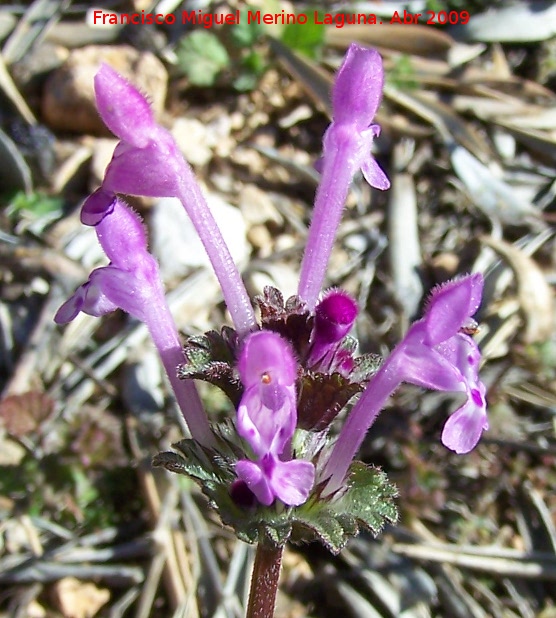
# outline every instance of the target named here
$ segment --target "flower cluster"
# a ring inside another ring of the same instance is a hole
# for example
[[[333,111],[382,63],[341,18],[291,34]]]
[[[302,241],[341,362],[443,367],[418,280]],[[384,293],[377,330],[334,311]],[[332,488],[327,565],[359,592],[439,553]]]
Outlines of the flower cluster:
[[[466,403],[448,418],[441,436],[445,446],[461,454],[472,450],[487,427],[485,389],[478,375],[480,351],[469,334],[473,329],[472,317],[480,305],[483,281],[480,274],[467,275],[434,290],[423,318],[412,325],[404,338],[380,366],[370,358],[356,356],[356,343],[349,335],[359,311],[354,300],[342,290],[322,291],[328,261],[351,181],[359,170],[374,188],[387,189],[390,182],[371,154],[372,143],[381,131],[372,121],[382,97],[383,71],[378,52],[352,44],[335,79],[332,95],[334,118],[324,137],[322,172],[300,276],[298,294],[284,302],[278,290],[268,289],[258,300],[262,318],[259,325],[239,273],[188,164],[183,160],[170,133],[156,124],[146,98],[108,66],[102,66],[95,79],[97,105],[104,122],[120,140],[100,188],[83,203],[82,222],[93,226],[110,263],[96,270],[60,309],[55,318],[59,324],[70,321],[81,311],[98,317],[119,307],[146,324],[156,344],[194,440],[175,445],[187,458],[166,452],[157,460],[160,465],[193,475],[242,538],[253,541],[261,528],[280,544],[293,533],[298,538],[321,537],[332,549],[340,548],[345,536],[356,532],[359,521],[377,531],[379,521],[396,518],[389,506],[393,493],[379,473],[352,463],[362,440],[389,397],[403,381],[434,390],[462,393]],[[190,339],[183,350],[164,296],[156,262],[148,252],[145,233],[139,217],[116,196],[120,193],[147,196],[173,196],[181,200],[201,238],[219,280],[235,328]],[[237,407],[234,429],[210,426],[191,378],[202,378],[222,388]],[[337,415],[357,394],[361,393],[333,444],[328,437],[328,428]],[[238,485],[251,496],[256,514],[250,520],[236,499]],[[283,515],[280,503],[291,508]]]

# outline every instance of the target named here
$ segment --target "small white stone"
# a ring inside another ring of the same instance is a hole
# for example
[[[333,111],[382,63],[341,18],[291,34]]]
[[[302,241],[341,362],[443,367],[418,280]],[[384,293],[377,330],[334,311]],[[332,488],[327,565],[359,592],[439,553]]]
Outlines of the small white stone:
[[[212,151],[208,144],[208,134],[205,125],[196,119],[188,118],[178,118],[174,123],[171,132],[177,143],[180,150],[188,162],[193,165],[203,166],[212,158]]]
[[[262,224],[271,221],[279,225],[283,224],[283,218],[277,210],[270,196],[265,192],[253,185],[247,185],[242,188],[239,198],[240,209],[248,225]]]
[[[175,198],[163,198],[156,201],[152,209],[151,226],[152,251],[158,258],[163,276],[166,280],[181,277],[195,268],[204,267],[212,269],[209,259],[194,227],[179,200]],[[236,264],[244,261],[248,254],[248,246],[246,240],[246,226],[240,211],[226,202],[217,195],[205,193],[209,207],[221,230],[225,241]]]

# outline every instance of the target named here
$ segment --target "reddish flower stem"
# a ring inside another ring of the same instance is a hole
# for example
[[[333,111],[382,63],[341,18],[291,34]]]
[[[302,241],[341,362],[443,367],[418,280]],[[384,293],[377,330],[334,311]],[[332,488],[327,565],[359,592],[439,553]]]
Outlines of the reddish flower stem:
[[[246,618],[273,618],[274,614],[283,551],[283,547],[267,546],[260,542],[258,545],[253,568],[248,605],[246,614]]]

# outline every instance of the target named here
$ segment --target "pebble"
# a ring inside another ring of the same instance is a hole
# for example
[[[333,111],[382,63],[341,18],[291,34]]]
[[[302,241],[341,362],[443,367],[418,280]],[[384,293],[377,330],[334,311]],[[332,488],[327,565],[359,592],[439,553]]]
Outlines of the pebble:
[[[175,120],[171,131],[182,153],[190,164],[200,166],[204,165],[212,159],[213,153],[222,158],[228,158],[235,145],[235,141],[230,137],[231,127],[231,121],[225,114],[207,122],[202,122],[195,118],[179,118]]]
[[[272,254],[273,240],[267,227],[263,225],[257,224],[250,227],[247,234],[247,238],[249,242],[255,249],[259,250],[260,257],[268,257]]]
[[[106,169],[112,158],[114,151],[119,140],[112,138],[99,138],[94,141],[91,168],[91,189],[94,190],[102,183]]]
[[[259,293],[268,285],[278,288],[286,298],[292,295],[296,294],[299,278],[298,272],[290,264],[269,263],[264,265],[264,270],[254,270],[249,273],[248,279],[251,289]]]
[[[156,201],[152,209],[151,226],[152,249],[160,264],[162,275],[165,280],[170,280],[184,276],[193,269],[200,267],[211,267],[208,257],[194,227],[180,202],[175,198],[163,198]],[[235,263],[244,262],[248,255],[245,223],[240,211],[226,202],[215,194],[205,193],[208,205],[221,230]]]
[[[239,203],[242,214],[249,226],[250,225],[262,224],[271,221],[279,225],[283,224],[283,218],[277,210],[270,196],[264,191],[253,185],[246,185],[240,190]]]
[[[71,51],[69,56],[62,66],[52,72],[46,81],[42,103],[42,112],[45,122],[53,129],[77,133],[88,133],[98,135],[105,135],[109,134],[96,109],[94,94],[94,76],[103,62],[108,64],[129,79],[143,92],[147,93],[155,114],[159,115],[163,109],[166,96],[168,77],[164,66],[151,52],[141,52],[129,46],[100,46],[92,45]]]
[[[212,157],[212,151],[207,139],[208,135],[206,125],[195,118],[177,118],[174,123],[171,131],[174,138],[186,160],[192,165],[201,166],[209,162]]]

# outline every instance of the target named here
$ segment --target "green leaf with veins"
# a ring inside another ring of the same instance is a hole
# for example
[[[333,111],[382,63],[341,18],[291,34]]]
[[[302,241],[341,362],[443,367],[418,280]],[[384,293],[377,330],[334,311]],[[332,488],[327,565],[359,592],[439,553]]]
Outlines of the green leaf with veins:
[[[283,546],[289,539],[296,543],[320,541],[333,553],[338,553],[345,545],[350,537],[355,536],[362,527],[377,535],[387,522],[396,522],[397,510],[394,501],[397,491],[382,471],[359,462],[353,462],[346,488],[332,496],[322,497],[322,484],[316,487],[306,503],[298,507],[288,507],[279,502],[266,506],[244,507],[235,503],[230,490],[236,478],[234,470],[236,462],[246,456],[230,422],[216,427],[218,447],[214,449],[203,448],[192,440],[183,440],[173,446],[179,453],[163,452],[153,458],[153,465],[166,468],[170,471],[190,476],[198,483],[214,508],[218,510],[223,523],[233,528],[238,538],[249,543],[264,542]],[[325,444],[325,440],[315,439],[313,443],[319,452]],[[311,453],[305,453],[308,459]]]
[[[198,86],[210,86],[214,84],[219,73],[230,65],[230,60],[227,50],[215,34],[204,31],[194,31],[181,39],[176,52],[180,69],[189,79],[192,84]]]

